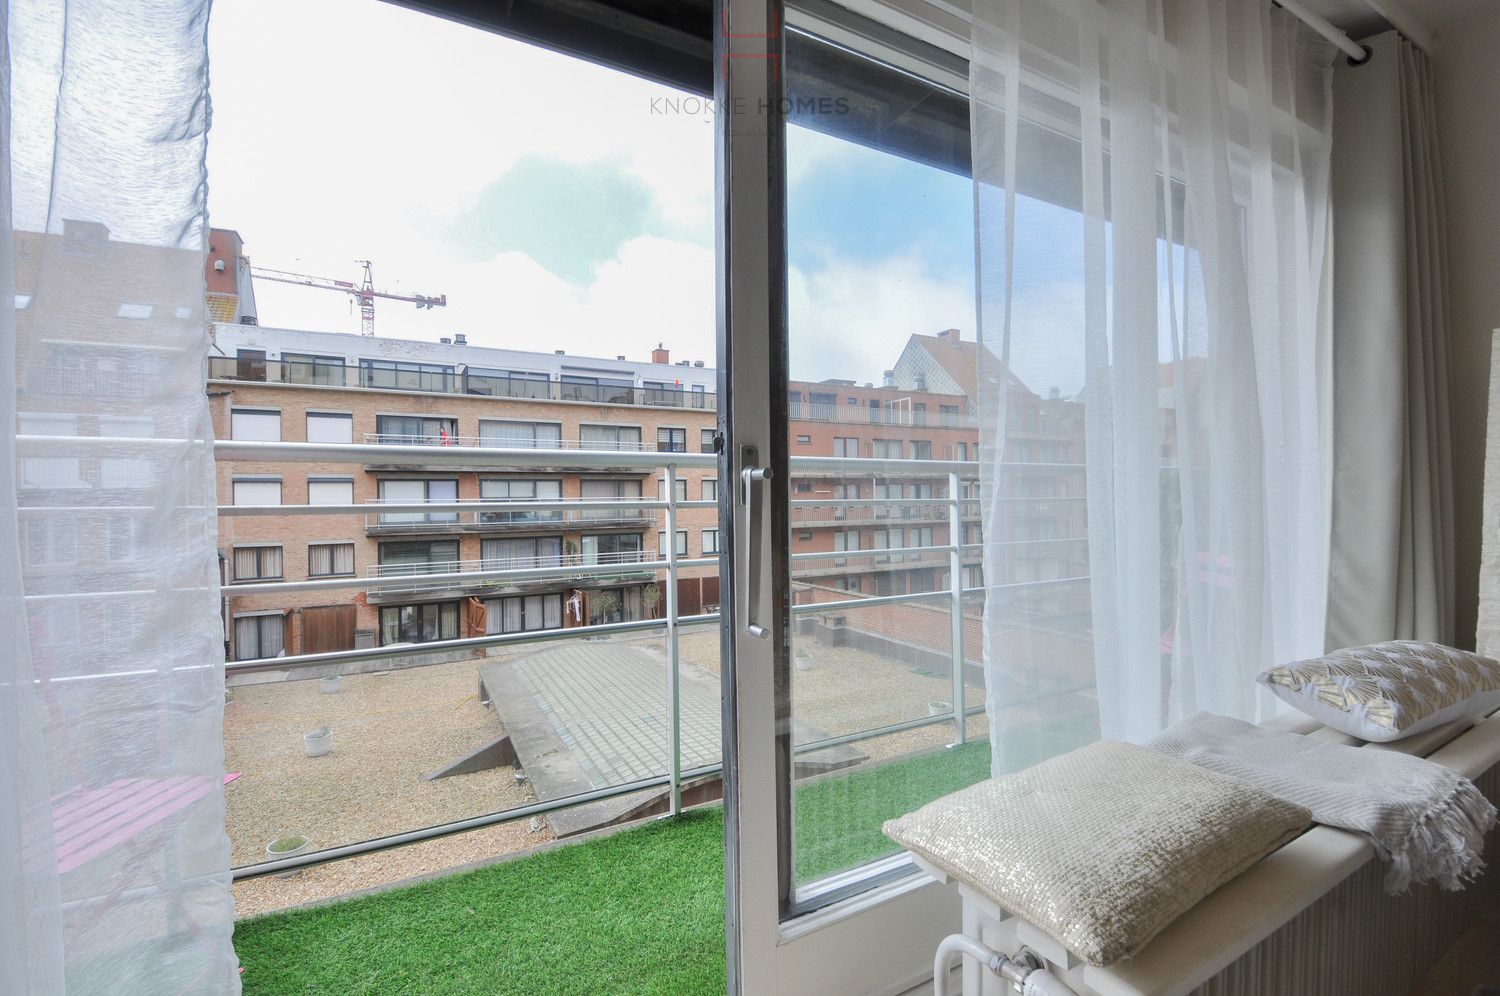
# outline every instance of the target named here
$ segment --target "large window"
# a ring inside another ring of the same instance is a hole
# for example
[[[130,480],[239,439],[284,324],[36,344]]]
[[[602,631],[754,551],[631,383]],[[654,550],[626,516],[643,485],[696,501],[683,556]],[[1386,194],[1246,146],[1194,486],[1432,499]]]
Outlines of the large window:
[[[642,486],[640,479],[585,479],[580,482],[580,494],[583,499],[601,500],[610,499],[625,502],[631,499],[639,499],[643,497]],[[645,510],[627,508],[583,510],[580,516],[585,519],[611,519],[634,514],[645,514]]]
[[[543,594],[498,598],[486,600],[486,631],[491,634],[520,632],[562,628],[562,593],[549,593]]]
[[[551,388],[549,374],[542,373],[475,367],[469,367],[464,374],[464,393],[483,396],[545,399],[550,397]]]
[[[480,480],[480,497],[486,501],[533,501],[561,499],[561,480],[507,479],[502,478]],[[563,510],[550,510],[486,511],[481,513],[480,520],[484,523],[508,523],[557,522],[563,520]]]
[[[234,616],[234,656],[236,660],[252,660],[279,656],[284,651],[284,615],[279,612],[269,613],[241,614]]]
[[[487,570],[505,570],[560,566],[562,562],[562,537],[515,537],[488,539],[484,540],[482,546],[482,569]]]
[[[377,435],[376,442],[386,444],[409,445],[457,445],[457,419],[415,415],[377,415]]]
[[[442,540],[438,541],[400,541],[380,543],[378,553],[382,575],[392,575],[444,573],[456,570],[459,557],[459,545],[457,540]]]
[[[590,592],[588,598],[590,626],[643,619],[641,591],[639,585],[630,587],[608,588]]]
[[[383,606],[380,610],[380,633],[382,645],[401,643],[418,643],[457,639],[459,634],[459,603],[455,602],[436,603],[396,606]]]
[[[360,359],[361,386],[370,388],[402,389],[429,392],[451,392],[453,384],[454,367],[450,365],[420,363],[415,362],[367,359]]]
[[[718,483],[717,479],[706,479],[701,482],[701,500],[706,501],[717,501],[719,496],[718,493]]]
[[[634,400],[634,386],[632,380],[606,376],[595,376],[565,373],[561,375],[560,396],[563,400],[618,404],[632,404]]]
[[[582,554],[584,563],[589,565],[602,564],[639,562],[642,558],[642,534],[618,534],[586,535],[582,537]]]
[[[872,441],[872,456],[877,459],[884,459],[897,460],[902,458],[902,444],[901,440],[877,439]]]
[[[344,358],[340,356],[282,353],[283,377],[286,382],[296,384],[309,384],[333,386],[345,386],[344,365]]]
[[[688,551],[688,534],[686,530],[676,530],[676,556],[685,557]],[[663,560],[667,559],[666,531],[658,531],[658,557]]]
[[[308,545],[308,577],[347,576],[355,573],[355,548],[353,543],[323,543]]]
[[[678,476],[675,480],[674,492],[676,501],[682,502],[687,500],[687,479]],[[666,482],[664,478],[657,478],[657,500],[666,500]]]
[[[281,435],[280,410],[274,409],[233,408],[231,412],[231,438],[235,440],[248,441],[280,441]]]
[[[560,423],[521,421],[495,420],[482,419],[479,424],[480,445],[488,447],[532,449],[556,449],[561,447],[561,427]]]
[[[841,458],[858,458],[859,454],[859,439],[855,437],[833,437],[833,456]]]
[[[265,506],[282,504],[282,480],[278,477],[237,477],[232,480],[232,504],[239,506]]]
[[[272,546],[237,546],[233,552],[234,582],[280,579],[283,575],[282,562],[282,547],[278,545]]]
[[[717,554],[719,550],[718,542],[719,530],[715,528],[702,530],[701,547],[702,554],[706,556],[713,554]]]
[[[404,479],[386,479],[378,482],[378,495],[381,502],[394,503],[457,502],[457,481],[452,479],[408,480]],[[430,512],[401,512],[381,513],[380,525],[394,525],[449,524],[458,522],[458,511],[434,511]]]
[[[352,414],[328,412],[307,412],[306,438],[308,442],[343,444],[352,443]]]
[[[705,453],[711,453],[715,452],[716,429],[700,429],[700,452]]]
[[[641,450],[641,429],[637,426],[593,425],[585,424],[580,426],[580,447],[585,449],[604,450]]]

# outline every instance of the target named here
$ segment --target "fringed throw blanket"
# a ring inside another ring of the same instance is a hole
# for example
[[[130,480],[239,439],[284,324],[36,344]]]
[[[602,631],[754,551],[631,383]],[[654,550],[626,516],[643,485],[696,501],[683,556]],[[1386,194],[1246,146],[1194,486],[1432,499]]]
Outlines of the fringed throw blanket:
[[[1485,835],[1496,822],[1496,809],[1470,781],[1433,762],[1397,752],[1326,743],[1297,734],[1268,730],[1224,716],[1201,712],[1167,729],[1147,745],[1154,750],[1251,783],[1274,796],[1307,807],[1316,822],[1365,835],[1390,864],[1384,885],[1387,893],[1405,892],[1411,884],[1432,881],[1449,890],[1458,890],[1484,868],[1482,854]]]

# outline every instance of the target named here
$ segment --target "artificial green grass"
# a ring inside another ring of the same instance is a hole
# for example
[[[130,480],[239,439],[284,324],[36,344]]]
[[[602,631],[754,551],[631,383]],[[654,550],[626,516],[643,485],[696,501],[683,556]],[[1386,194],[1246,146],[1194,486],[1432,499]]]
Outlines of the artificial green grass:
[[[442,996],[473,994],[691,994],[724,991],[723,810],[711,806],[679,817],[553,848],[494,866],[338,903],[240,921],[234,934],[248,996],[275,994],[416,994]],[[882,822],[989,775],[990,744],[975,743],[797,786],[795,801],[798,882],[806,882],[894,851],[880,831]],[[1063,728],[1047,736],[1032,730],[1006,753],[1019,768],[1086,741],[1087,730]]]

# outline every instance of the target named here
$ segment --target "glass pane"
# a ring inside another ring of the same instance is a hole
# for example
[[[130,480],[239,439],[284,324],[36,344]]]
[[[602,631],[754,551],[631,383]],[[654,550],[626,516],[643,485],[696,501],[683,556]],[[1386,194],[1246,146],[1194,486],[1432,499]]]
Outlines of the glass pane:
[[[875,135],[843,115],[818,113],[856,95],[911,91],[894,122],[912,107],[944,106],[945,93],[908,74],[845,58],[805,35],[791,35],[787,52],[790,107],[801,108],[788,126],[788,245],[793,284],[810,288],[789,301],[791,504],[789,511],[793,624],[790,684],[794,750],[792,868],[799,887],[895,851],[880,831],[882,822],[989,774],[990,749],[983,728],[983,686],[977,686],[978,624],[956,596],[950,563],[950,474],[973,477],[978,466],[922,468],[911,461],[957,460],[979,441],[972,419],[928,417],[939,410],[968,412],[975,399],[971,181],[937,156],[913,156],[902,123]],[[954,749],[961,729],[976,742]],[[979,549],[971,548],[961,558],[977,565]]]

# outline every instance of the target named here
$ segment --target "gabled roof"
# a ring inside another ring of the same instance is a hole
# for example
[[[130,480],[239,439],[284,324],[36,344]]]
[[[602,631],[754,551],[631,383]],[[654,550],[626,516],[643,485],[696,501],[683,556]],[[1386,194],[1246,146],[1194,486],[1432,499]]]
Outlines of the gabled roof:
[[[913,334],[910,340],[926,350],[933,358],[952,378],[966,396],[977,401],[978,358],[978,343],[959,339],[956,332],[936,336]]]

